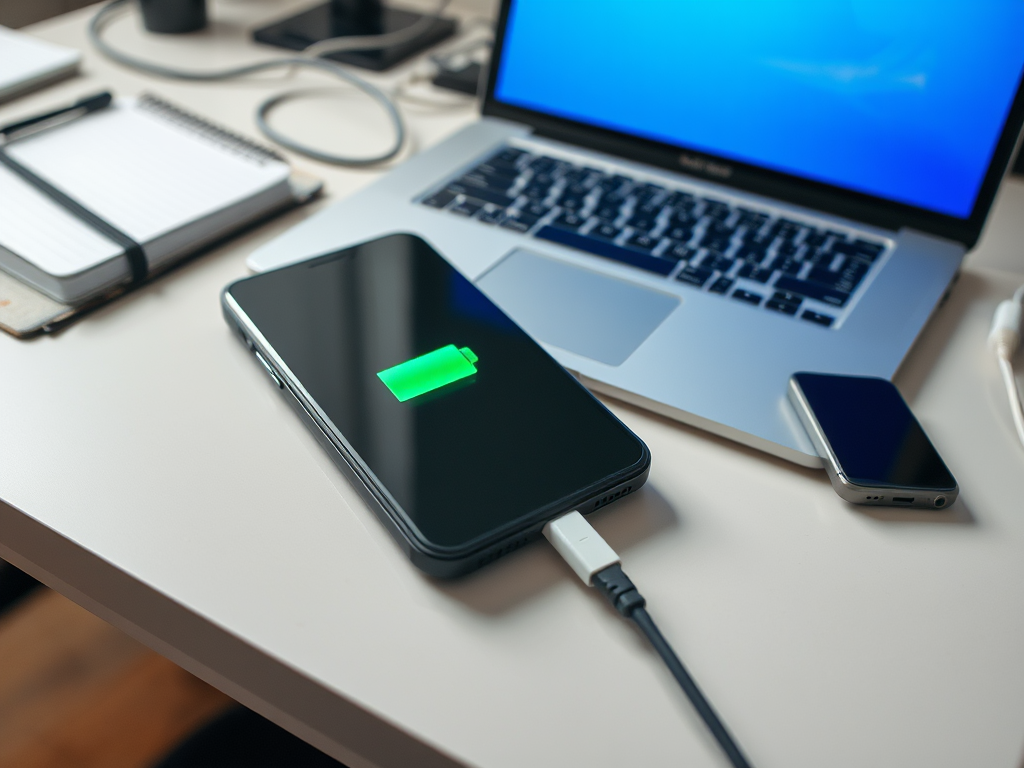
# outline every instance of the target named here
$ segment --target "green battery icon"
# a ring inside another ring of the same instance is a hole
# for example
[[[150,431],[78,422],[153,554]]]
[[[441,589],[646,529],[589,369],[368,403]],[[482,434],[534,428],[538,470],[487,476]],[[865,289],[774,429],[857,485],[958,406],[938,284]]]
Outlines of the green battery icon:
[[[457,348],[454,344],[450,344],[377,373],[378,376],[401,403],[408,400],[477,373],[476,363],[479,358],[467,347]]]

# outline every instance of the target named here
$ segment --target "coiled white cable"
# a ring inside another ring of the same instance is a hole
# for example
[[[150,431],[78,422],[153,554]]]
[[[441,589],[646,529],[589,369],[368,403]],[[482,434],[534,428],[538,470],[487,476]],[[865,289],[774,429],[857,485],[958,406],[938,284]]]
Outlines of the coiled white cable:
[[[1021,341],[1022,316],[1024,316],[1024,284],[1010,298],[1000,303],[996,310],[988,340],[991,347],[997,356],[1003,380],[1009,400],[1014,423],[1019,440],[1024,447],[1024,410],[1012,363],[1013,357]]]
[[[191,81],[214,81],[238,78],[276,68],[308,67],[329,73],[354,86],[379,104],[385,112],[393,128],[394,138],[388,149],[380,154],[362,157],[355,157],[328,153],[293,140],[269,126],[268,116],[274,107],[306,92],[298,90],[275,95],[262,102],[257,110],[256,123],[261,132],[271,140],[292,151],[325,163],[354,167],[363,167],[383,163],[395,157],[405,145],[406,132],[403,120],[393,100],[383,91],[335,62],[320,57],[328,53],[356,50],[371,50],[402,43],[420,36],[435,22],[451,0],[441,0],[434,13],[401,30],[379,35],[337,38],[321,41],[307,48],[301,55],[282,57],[237,67],[205,71],[174,68],[144,60],[118,50],[102,39],[103,30],[116,14],[127,9],[132,0],[113,0],[101,8],[91,20],[88,29],[89,39],[99,52],[113,61],[133,69],[164,78]]]

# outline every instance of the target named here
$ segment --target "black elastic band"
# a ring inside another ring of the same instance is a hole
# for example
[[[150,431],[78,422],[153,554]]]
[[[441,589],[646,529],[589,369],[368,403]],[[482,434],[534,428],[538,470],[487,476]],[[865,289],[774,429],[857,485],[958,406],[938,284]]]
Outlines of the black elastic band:
[[[27,168],[16,161],[0,147],[0,162],[72,214],[101,234],[122,247],[129,264],[133,286],[145,280],[148,274],[149,265],[141,245],[123,232],[50,184]]]

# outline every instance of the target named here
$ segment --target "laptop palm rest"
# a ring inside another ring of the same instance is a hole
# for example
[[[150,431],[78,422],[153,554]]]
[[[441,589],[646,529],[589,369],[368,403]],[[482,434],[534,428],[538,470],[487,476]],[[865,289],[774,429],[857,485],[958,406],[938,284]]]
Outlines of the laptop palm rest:
[[[478,280],[477,285],[525,330],[536,339],[615,367],[624,362],[681,302],[678,297],[652,290],[520,249],[515,249]]]

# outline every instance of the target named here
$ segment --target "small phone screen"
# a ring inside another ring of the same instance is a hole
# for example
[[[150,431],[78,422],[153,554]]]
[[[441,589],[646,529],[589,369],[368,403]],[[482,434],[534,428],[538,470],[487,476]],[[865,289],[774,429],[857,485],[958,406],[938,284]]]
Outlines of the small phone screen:
[[[456,547],[645,464],[647,453],[642,443],[491,301],[420,238],[394,234],[335,254],[247,279],[231,286],[230,294],[321,409],[427,540],[439,546]]]
[[[895,386],[884,379],[807,373],[799,373],[794,376],[838,460],[843,472],[851,482],[862,485],[951,490],[956,486],[954,479]]]

